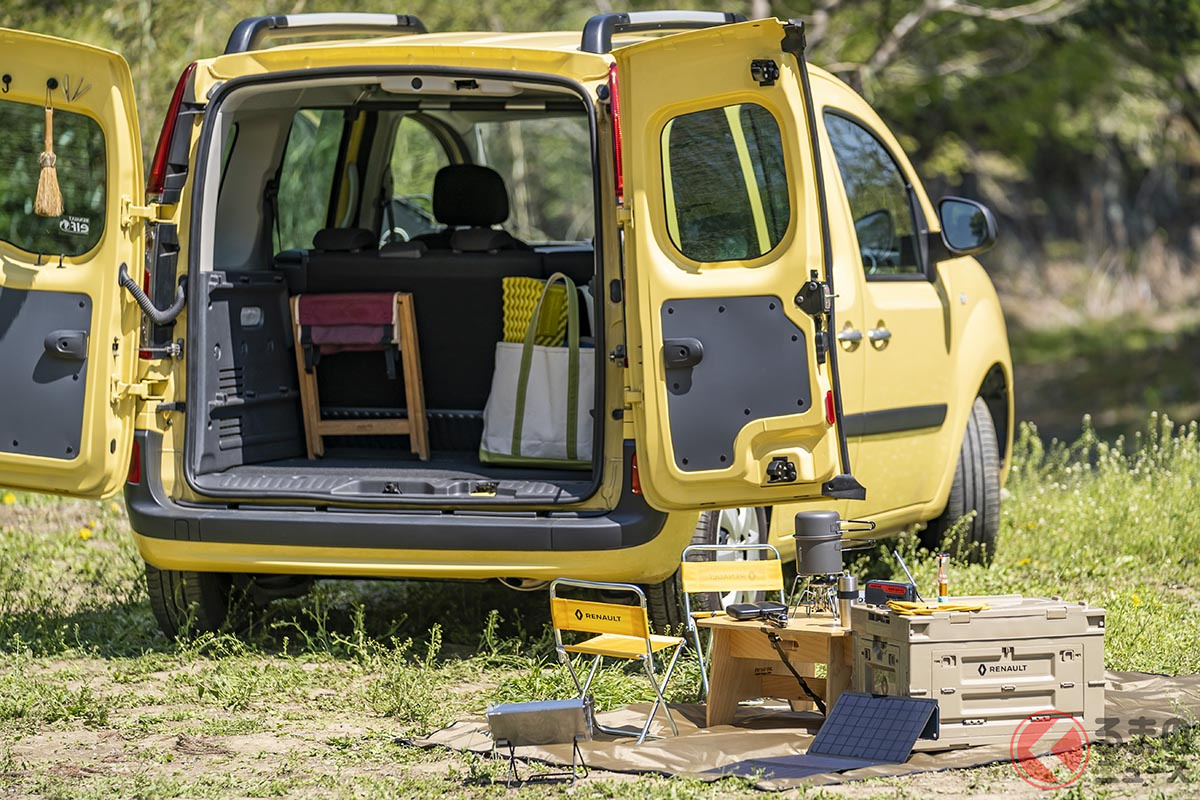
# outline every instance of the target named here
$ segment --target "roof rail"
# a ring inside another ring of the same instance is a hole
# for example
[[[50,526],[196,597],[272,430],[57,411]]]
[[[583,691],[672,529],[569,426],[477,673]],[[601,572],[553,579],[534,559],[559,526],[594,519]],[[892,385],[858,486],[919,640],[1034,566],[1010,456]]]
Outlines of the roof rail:
[[[582,36],[581,51],[590,53],[605,54],[612,51],[612,39],[614,34],[646,31],[698,29],[746,21],[746,17],[738,13],[698,11],[667,11],[628,12],[599,14],[589,19],[585,25]]]
[[[356,34],[397,35],[426,33],[427,29],[420,19],[412,15],[373,13],[308,13],[304,14],[262,16],[243,19],[234,27],[225,49],[224,54],[242,53],[262,48],[267,40],[274,38],[291,37],[334,37]]]

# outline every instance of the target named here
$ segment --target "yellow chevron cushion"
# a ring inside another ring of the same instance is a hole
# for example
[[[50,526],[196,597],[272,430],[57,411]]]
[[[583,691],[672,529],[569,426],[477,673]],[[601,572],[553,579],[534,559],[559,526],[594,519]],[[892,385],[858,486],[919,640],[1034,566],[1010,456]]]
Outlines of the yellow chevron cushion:
[[[503,342],[522,343],[530,322],[546,284],[544,280],[528,277],[504,277],[502,281],[503,299]],[[560,283],[551,287],[543,304],[543,310],[535,335],[535,344],[547,346],[563,346],[568,322],[566,288]]]

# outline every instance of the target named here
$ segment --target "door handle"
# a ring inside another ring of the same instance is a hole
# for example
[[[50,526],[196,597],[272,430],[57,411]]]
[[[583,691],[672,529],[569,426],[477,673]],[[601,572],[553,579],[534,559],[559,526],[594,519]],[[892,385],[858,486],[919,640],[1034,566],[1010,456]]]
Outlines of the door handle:
[[[851,328],[847,328],[837,333],[837,339],[839,342],[852,343],[856,343],[861,342],[863,335],[861,331]]]
[[[44,348],[51,355],[59,358],[84,361],[86,359],[88,334],[85,330],[56,330],[48,334],[44,340]]]
[[[891,331],[883,327],[870,330],[867,334],[868,340],[874,343],[888,341],[892,336]]]
[[[685,369],[694,367],[702,361],[704,350],[702,343],[697,339],[689,337],[665,339],[663,343],[665,368],[669,370],[676,369]]]

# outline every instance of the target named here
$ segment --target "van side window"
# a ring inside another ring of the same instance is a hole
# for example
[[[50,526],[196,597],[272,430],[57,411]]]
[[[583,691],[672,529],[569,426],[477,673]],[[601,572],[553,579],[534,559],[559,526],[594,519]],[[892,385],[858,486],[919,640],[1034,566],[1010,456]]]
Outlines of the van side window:
[[[917,230],[921,227],[916,223],[910,185],[891,154],[875,136],[856,122],[836,114],[826,113],[824,120],[849,203],[864,269],[868,278],[901,275],[918,275],[923,273],[919,255]]]
[[[782,239],[789,224],[791,212],[781,133],[776,120],[766,108],[753,104],[743,104],[685,114],[668,121],[661,138],[667,226],[672,241],[683,255],[700,263],[755,259],[771,251]]]
[[[477,163],[491,167],[501,175],[509,193],[510,215],[503,227],[519,240],[530,243],[571,242],[590,241],[594,234],[593,168],[591,157],[591,135],[587,117],[581,113],[544,112],[527,118],[479,121],[474,127],[475,156]]]
[[[390,160],[392,199],[390,208],[385,208],[382,218],[381,240],[405,241],[440,228],[433,217],[432,192],[435,176],[439,169],[450,163],[445,150],[428,126],[407,115],[398,124]]]
[[[301,109],[294,115],[280,171],[278,192],[277,251],[310,248],[314,234],[327,225],[331,195],[344,123],[344,114],[338,110]]]
[[[107,184],[105,138],[100,125],[89,117],[63,110],[55,110],[53,123],[57,173],[63,204],[63,214],[59,217],[40,217],[33,212],[40,171],[39,155],[43,148],[45,112],[41,105],[5,101],[0,104],[0,161],[4,166],[0,179],[0,239],[28,252],[48,256],[78,256],[92,250],[100,241],[105,225],[106,189]]]

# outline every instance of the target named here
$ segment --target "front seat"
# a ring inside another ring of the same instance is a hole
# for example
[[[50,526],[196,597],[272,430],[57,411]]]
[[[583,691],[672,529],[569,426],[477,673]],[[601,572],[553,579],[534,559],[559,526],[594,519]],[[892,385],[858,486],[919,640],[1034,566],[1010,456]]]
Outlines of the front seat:
[[[453,164],[442,168],[436,173],[433,190],[433,212],[437,221],[447,226],[445,230],[418,236],[413,240],[425,243],[431,250],[450,250],[460,252],[492,252],[515,249],[526,250],[530,247],[502,229],[494,227],[506,221],[509,215],[509,200],[503,180],[497,172],[489,167],[470,164]]]

